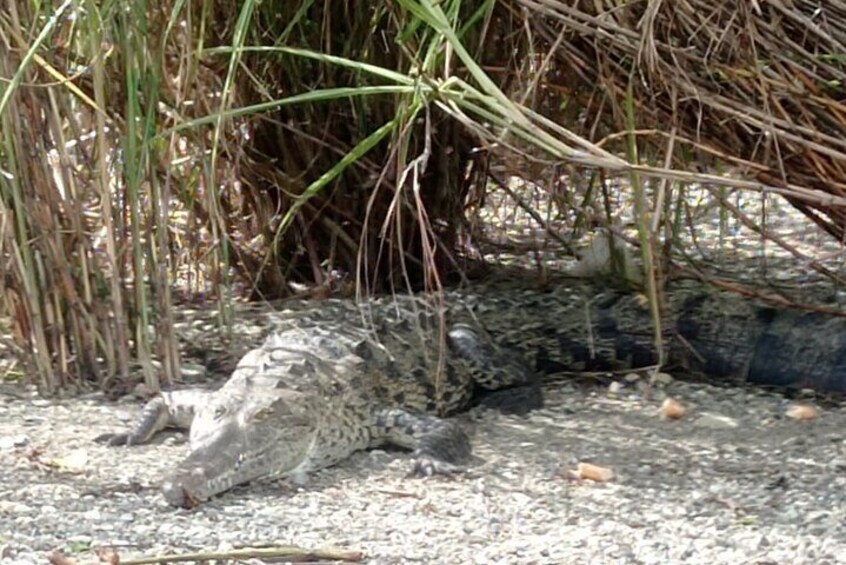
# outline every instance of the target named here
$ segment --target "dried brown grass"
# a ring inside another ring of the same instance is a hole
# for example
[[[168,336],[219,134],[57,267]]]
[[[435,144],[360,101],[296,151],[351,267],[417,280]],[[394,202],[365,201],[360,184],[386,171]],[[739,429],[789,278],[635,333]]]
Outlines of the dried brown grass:
[[[647,258],[662,245],[675,183],[702,183],[777,192],[841,242],[846,228],[844,67],[846,3],[832,2],[559,2],[551,0],[506,0],[490,13],[462,3],[376,3],[366,12],[355,2],[310,3],[268,2],[126,3],[105,14],[77,11],[74,18],[51,20],[20,0],[0,15],[0,39],[11,55],[0,62],[0,77],[23,76],[2,116],[2,199],[3,308],[12,316],[14,333],[45,391],[88,380],[108,388],[114,376],[127,377],[131,359],[139,359],[152,389],[160,385],[151,357],[165,361],[165,381],[179,374],[171,311],[174,301],[213,298],[225,321],[232,296],[271,297],[293,293],[292,281],[305,281],[317,296],[335,293],[439,287],[445,274],[462,270],[455,253],[466,228],[466,208],[489,191],[490,163],[520,155],[508,172],[546,185],[563,208],[575,210],[574,233],[585,229],[584,208],[593,201],[613,215],[603,176],[583,190],[559,190],[564,161],[626,174],[637,196],[639,240]],[[442,4],[461,22],[471,14],[481,15],[460,37],[463,47],[491,74],[482,78],[435,24]],[[325,53],[378,66],[410,80],[385,87],[383,77],[318,56]],[[35,42],[44,21],[56,25],[43,46]],[[408,8],[424,8],[436,17],[423,24]],[[716,163],[728,163],[735,177],[712,174]],[[639,180],[656,178],[658,189],[647,195]],[[749,226],[769,238],[765,225],[747,218]],[[549,231],[551,220],[534,212],[531,217]],[[651,284],[662,265],[648,260]],[[554,235],[566,247],[575,238]]]
[[[570,100],[568,107],[582,111],[581,125],[576,132],[608,149],[621,139],[617,132],[629,130],[623,105],[630,87],[637,112],[635,136],[642,147],[652,146],[659,159],[668,158],[666,165],[682,170],[697,166],[706,170],[718,161],[728,165],[735,178],[754,180],[761,189],[779,192],[811,220],[842,242],[846,233],[846,102],[846,3],[836,0],[825,2],[798,0],[747,2],[693,0],[640,2],[559,2],[555,0],[514,0],[507,3],[515,18],[523,18],[540,54],[549,54],[550,64],[542,84],[548,97],[548,107],[559,108],[561,100]],[[558,114],[558,118],[576,126],[575,116]]]

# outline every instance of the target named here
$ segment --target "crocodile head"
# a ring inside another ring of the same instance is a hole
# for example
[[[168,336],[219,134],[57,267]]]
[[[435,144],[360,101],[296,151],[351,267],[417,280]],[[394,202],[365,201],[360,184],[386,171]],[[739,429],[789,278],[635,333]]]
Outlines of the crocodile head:
[[[191,439],[191,453],[178,466],[176,470],[163,484],[162,489],[166,500],[174,506],[191,507],[237,485],[261,478],[271,478],[287,474],[307,464],[309,450],[317,431],[317,399],[300,392],[289,390],[271,390],[259,395],[246,394],[239,398],[224,397],[200,410],[192,426]]]

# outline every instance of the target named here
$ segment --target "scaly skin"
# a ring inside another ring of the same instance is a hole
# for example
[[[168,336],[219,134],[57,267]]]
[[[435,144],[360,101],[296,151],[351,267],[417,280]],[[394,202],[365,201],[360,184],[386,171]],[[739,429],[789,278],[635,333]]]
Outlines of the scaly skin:
[[[358,450],[389,444],[414,451],[414,471],[424,475],[455,472],[471,453],[469,438],[455,421],[441,418],[470,406],[479,389],[491,391],[522,386],[521,406],[517,406],[508,398],[489,402],[521,412],[542,405],[538,379],[525,362],[487,341],[470,325],[455,323],[446,335],[447,348],[438,347],[439,324],[434,316],[411,310],[381,313],[378,327],[367,326],[358,319],[336,323],[298,317],[296,326],[273,332],[260,347],[246,353],[225,385],[215,393],[188,390],[162,394],[149,402],[135,431],[101,437],[112,445],[144,443],[165,427],[190,428],[190,454],[162,485],[167,502],[177,506],[191,506],[242,483],[261,478],[289,476],[299,481],[310,471],[335,464]],[[444,386],[433,384],[440,368]]]
[[[191,452],[164,484],[164,496],[174,505],[189,506],[253,479],[286,476],[300,479],[309,471],[332,465],[355,451],[389,443],[412,450],[418,474],[453,472],[470,453],[468,438],[454,420],[442,419],[479,401],[520,413],[542,404],[538,375],[557,371],[606,370],[652,365],[657,361],[649,313],[639,296],[598,289],[585,283],[568,283],[547,292],[510,288],[447,293],[442,303],[419,297],[373,300],[359,308],[349,301],[332,300],[299,306],[295,310],[262,312],[259,326],[273,329],[263,345],[249,351],[240,361],[228,382],[218,391],[180,391],[163,394],[149,403],[136,430],[104,437],[113,444],[142,444],[166,426],[190,428]],[[736,382],[804,386],[846,392],[846,319],[773,309],[734,295],[712,292],[695,283],[682,283],[667,292],[663,323],[667,363]],[[818,339],[819,347],[808,348],[809,339]]]

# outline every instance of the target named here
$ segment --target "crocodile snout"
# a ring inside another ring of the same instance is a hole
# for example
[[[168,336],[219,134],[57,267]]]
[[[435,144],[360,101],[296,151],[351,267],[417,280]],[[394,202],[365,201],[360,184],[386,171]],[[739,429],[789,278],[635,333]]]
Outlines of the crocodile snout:
[[[181,470],[166,480],[162,485],[162,490],[165,500],[172,506],[187,508],[191,508],[208,499],[206,486],[209,482],[203,469],[199,468],[195,468],[190,470]]]

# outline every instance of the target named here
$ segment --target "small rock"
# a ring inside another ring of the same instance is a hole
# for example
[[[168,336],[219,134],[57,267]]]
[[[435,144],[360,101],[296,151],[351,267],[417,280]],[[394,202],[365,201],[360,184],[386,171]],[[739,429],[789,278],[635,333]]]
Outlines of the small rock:
[[[661,408],[661,416],[666,419],[677,420],[683,418],[686,412],[685,407],[677,400],[668,397],[663,401]]]
[[[817,419],[819,415],[818,411],[814,406],[806,404],[797,404],[790,407],[785,414],[787,417],[797,421],[809,421]]]
[[[731,429],[736,428],[740,425],[736,419],[723,415],[711,413],[704,413],[696,420],[696,424],[702,427],[710,429]]]
[[[665,386],[672,384],[674,379],[670,374],[662,372],[656,372],[652,377],[652,383],[656,385]]]
[[[25,424],[35,426],[43,424],[49,422],[49,419],[43,416],[38,415],[30,413],[23,415],[22,419]]]
[[[150,388],[146,383],[142,382],[136,385],[133,390],[133,396],[136,398],[147,398],[151,397],[153,393]]]
[[[763,534],[759,533],[754,533],[749,535],[746,539],[742,540],[742,545],[746,547],[747,550],[752,552],[759,551],[765,548],[768,543],[766,538]]]
[[[826,510],[814,510],[807,513],[805,517],[805,522],[808,523],[820,521],[830,517],[831,513]]]
[[[174,446],[177,445],[181,445],[187,442],[188,438],[186,434],[181,432],[178,432],[165,439],[162,443],[164,445]]]
[[[181,367],[181,371],[183,378],[190,380],[194,380],[198,381],[204,379],[207,373],[206,369],[203,365],[187,363],[183,363]]]
[[[93,508],[84,512],[82,515],[87,521],[100,521],[102,518],[102,512],[97,508]]]
[[[577,469],[577,474],[579,478],[586,479],[597,482],[606,482],[614,478],[615,474],[611,469],[583,462],[578,464]]]
[[[136,396],[134,392],[131,394],[127,394],[119,397],[116,402],[119,405],[137,405],[139,398],[143,398],[143,396]],[[141,390],[137,386],[135,390]],[[118,418],[122,417],[119,413]],[[130,415],[126,417],[131,417]]]
[[[18,515],[18,516],[30,513],[33,509],[29,506],[25,504],[17,502],[5,501],[0,501],[0,514]]]
[[[640,374],[634,373],[633,372],[625,375],[623,380],[627,383],[630,384],[638,382],[641,378]]]
[[[24,447],[30,443],[29,438],[23,434],[18,434],[16,435],[0,437],[0,451],[16,448]]]

